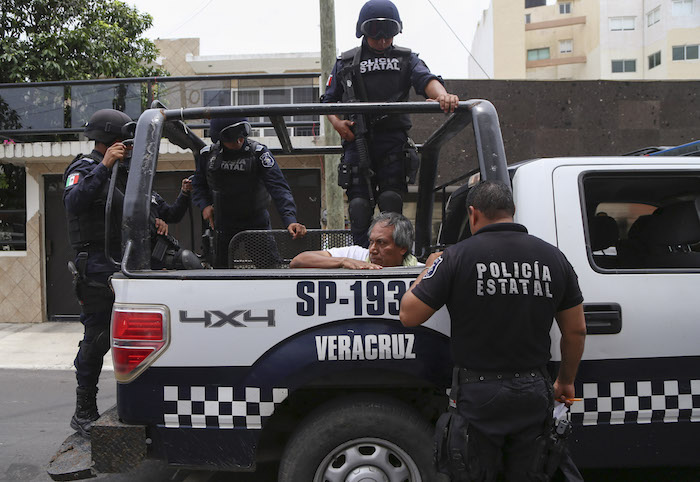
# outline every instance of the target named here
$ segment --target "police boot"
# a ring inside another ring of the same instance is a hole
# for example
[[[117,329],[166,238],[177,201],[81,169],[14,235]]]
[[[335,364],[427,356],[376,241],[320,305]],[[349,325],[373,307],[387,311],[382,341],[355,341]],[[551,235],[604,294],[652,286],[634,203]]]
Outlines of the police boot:
[[[98,412],[96,401],[97,387],[89,388],[77,387],[76,392],[76,409],[69,426],[85,437],[89,439],[92,427],[94,423],[100,416]]]

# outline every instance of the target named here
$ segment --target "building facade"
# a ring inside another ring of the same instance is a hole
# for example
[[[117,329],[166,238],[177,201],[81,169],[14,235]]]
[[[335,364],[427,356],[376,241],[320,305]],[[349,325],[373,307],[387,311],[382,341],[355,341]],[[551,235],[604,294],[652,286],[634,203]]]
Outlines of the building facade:
[[[558,0],[554,2],[516,2],[504,0],[492,0],[488,9],[483,12],[473,40],[473,53],[483,70],[470,60],[470,78],[552,80],[687,80],[700,78],[700,62],[698,51],[700,40],[700,0]]]

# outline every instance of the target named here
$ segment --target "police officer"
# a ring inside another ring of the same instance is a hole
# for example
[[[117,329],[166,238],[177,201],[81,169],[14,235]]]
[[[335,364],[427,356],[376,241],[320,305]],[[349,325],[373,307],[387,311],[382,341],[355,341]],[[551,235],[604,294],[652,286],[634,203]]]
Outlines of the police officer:
[[[227,267],[227,251],[230,240],[239,232],[250,229],[271,229],[270,218],[267,209],[271,196],[286,228],[294,240],[306,234],[305,226],[297,222],[296,208],[289,185],[274,158],[266,146],[250,139],[251,127],[246,118],[213,118],[210,125],[210,134],[213,144],[202,149],[198,158],[193,184],[193,202],[201,209],[203,217],[217,233],[215,250],[216,256],[212,263],[214,267]]]
[[[91,154],[77,156],[70,164],[64,174],[65,191],[63,197],[68,224],[69,241],[77,254],[75,264],[77,268],[76,289],[81,308],[80,320],[84,327],[84,333],[75,361],[77,384],[77,404],[70,426],[84,436],[89,437],[93,422],[99,418],[96,401],[97,387],[104,356],[109,349],[110,341],[109,328],[113,295],[108,283],[109,276],[117,270],[105,254],[105,206],[112,169],[115,163],[125,158],[128,150],[123,141],[133,137],[135,124],[125,113],[111,109],[102,109],[92,115],[85,129],[85,135],[96,142]],[[121,250],[120,233],[121,228],[116,218],[110,229],[110,244],[112,259],[119,259]],[[117,188],[123,191],[126,180],[126,171],[119,169]]]
[[[385,102],[407,101],[411,85],[418,94],[439,102],[445,112],[452,112],[459,102],[458,96],[446,92],[441,78],[431,73],[424,62],[409,49],[393,45],[393,38],[402,31],[402,23],[396,6],[390,0],[369,0],[361,9],[356,28],[356,38],[363,38],[361,46],[341,54],[332,70],[322,102],[352,102],[356,101]],[[355,121],[329,114],[329,120],[342,139],[344,152],[339,171],[339,184],[346,189],[351,227],[355,244],[368,247],[367,231],[377,203],[381,212],[390,211],[402,213],[403,195],[407,190],[407,180],[413,184],[418,167],[418,157],[412,142],[407,137],[411,125],[409,115],[399,114],[364,119],[368,132],[364,137],[371,164],[371,172],[365,170],[360,161],[364,147],[356,142]]]
[[[494,480],[502,468],[506,480],[545,480],[533,464],[539,459],[537,438],[547,432],[551,420],[554,399],[569,404],[574,396],[574,380],[583,350],[586,331],[581,294],[575,272],[564,255],[555,247],[529,234],[524,226],[512,222],[515,208],[509,187],[499,182],[484,182],[471,189],[467,199],[471,237],[430,257],[426,268],[401,300],[400,319],[405,326],[416,326],[424,322],[443,305],[447,305],[451,320],[451,351],[459,384],[458,413],[468,421],[469,441],[467,445],[469,480]],[[550,329],[555,317],[561,331],[561,364],[552,389],[546,366],[550,358]]]

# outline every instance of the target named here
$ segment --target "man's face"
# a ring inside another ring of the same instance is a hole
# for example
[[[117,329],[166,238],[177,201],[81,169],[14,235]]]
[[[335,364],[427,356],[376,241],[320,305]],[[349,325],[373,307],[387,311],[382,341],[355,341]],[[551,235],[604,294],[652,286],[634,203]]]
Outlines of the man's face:
[[[394,227],[383,223],[375,225],[370,234],[369,243],[369,250],[370,262],[384,267],[401,266],[403,263],[403,256],[407,250],[396,245],[393,238]]]
[[[245,142],[245,138],[244,137],[240,137],[236,142],[230,142],[222,141],[222,143],[225,147],[226,149],[231,150],[240,150]]]
[[[367,42],[370,48],[375,51],[380,52],[385,50],[391,46],[393,41],[393,37],[389,38],[375,38],[367,37]]]

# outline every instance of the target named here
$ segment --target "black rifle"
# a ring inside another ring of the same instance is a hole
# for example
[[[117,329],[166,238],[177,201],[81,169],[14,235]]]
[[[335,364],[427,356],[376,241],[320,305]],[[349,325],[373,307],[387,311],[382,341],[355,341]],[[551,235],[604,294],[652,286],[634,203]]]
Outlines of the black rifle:
[[[355,143],[359,157],[359,173],[365,180],[368,190],[370,203],[374,206],[374,199],[371,179],[374,175],[371,166],[371,158],[369,152],[367,137],[369,133],[365,116],[364,114],[357,113],[349,114],[348,119],[353,122],[353,131],[355,139]],[[354,64],[351,68],[347,69],[344,79],[344,87],[348,98],[348,102],[360,102],[355,90],[355,84],[354,79],[360,76],[355,74]],[[358,83],[361,91],[362,89],[361,79]]]

